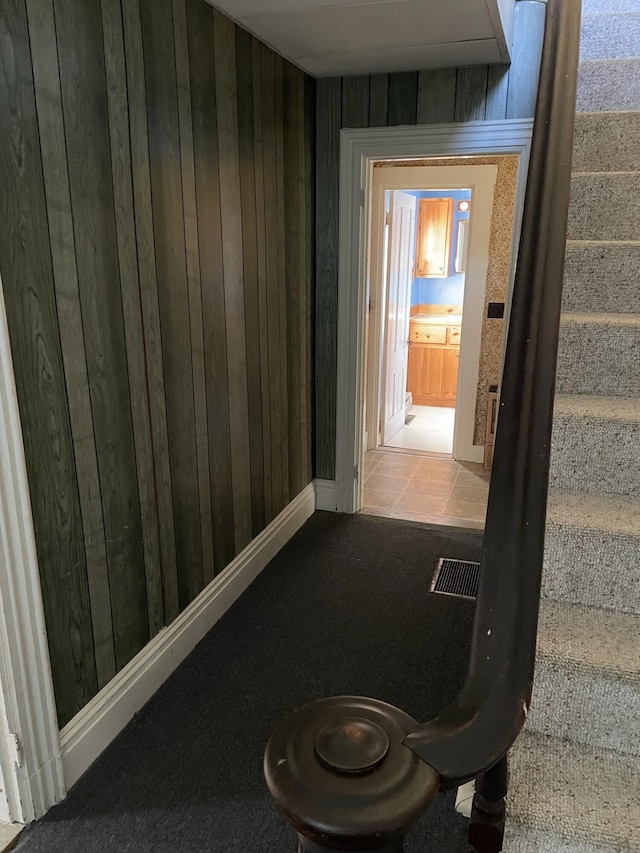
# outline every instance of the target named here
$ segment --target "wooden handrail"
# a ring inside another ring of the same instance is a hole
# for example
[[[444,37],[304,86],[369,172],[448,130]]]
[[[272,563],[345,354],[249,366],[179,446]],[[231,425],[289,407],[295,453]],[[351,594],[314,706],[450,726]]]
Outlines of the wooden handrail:
[[[522,728],[531,699],[542,570],[553,407],[572,158],[582,0],[549,0],[527,189],[503,377],[470,665],[465,685],[454,704],[406,738],[405,744],[440,774],[444,787],[476,778],[502,760]]]

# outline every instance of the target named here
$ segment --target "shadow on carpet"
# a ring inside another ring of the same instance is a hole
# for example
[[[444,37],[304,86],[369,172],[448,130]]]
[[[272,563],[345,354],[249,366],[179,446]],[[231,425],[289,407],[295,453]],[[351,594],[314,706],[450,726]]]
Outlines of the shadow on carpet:
[[[482,533],[448,528],[434,528],[388,519],[317,512],[288,544],[71,791],[67,799],[24,832],[15,850],[21,853],[92,853],[112,851],[151,853],[294,853],[295,835],[273,806],[263,783],[262,756],[273,723],[294,708],[320,697],[350,693],[372,696],[393,703],[422,721],[433,717],[456,696],[466,673],[473,615],[472,602],[428,593],[429,585],[438,556],[479,559]],[[410,836],[406,853],[453,853],[466,850],[467,822],[453,811],[454,792],[440,795]]]

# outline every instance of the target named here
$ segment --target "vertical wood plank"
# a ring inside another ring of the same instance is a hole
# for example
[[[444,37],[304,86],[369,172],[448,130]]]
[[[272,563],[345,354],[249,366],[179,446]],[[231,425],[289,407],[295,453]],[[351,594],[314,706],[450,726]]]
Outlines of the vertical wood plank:
[[[369,127],[370,76],[348,76],[342,78],[342,119],[341,123],[343,128],[350,128]]]
[[[252,43],[253,120],[254,124],[254,163],[256,214],[256,243],[259,329],[260,380],[262,415],[263,472],[264,517],[265,523],[269,523],[274,516],[272,493],[272,473],[271,405],[270,394],[268,300],[266,218],[265,201],[265,176],[263,142],[263,87],[262,76],[263,54],[266,48],[255,38]]]
[[[184,608],[201,591],[203,583],[202,555],[190,331],[189,304],[182,195],[180,142],[171,0],[141,0],[141,12],[146,83],[152,202],[168,425],[169,455],[171,470],[180,608]]]
[[[128,0],[122,6],[124,30],[131,148],[132,176],[141,307],[144,331],[148,389],[158,513],[165,625],[169,623],[179,614],[178,575],[173,512],[173,495],[171,479],[164,372],[162,350],[151,197],[151,186],[144,64],[139,0]]]
[[[419,84],[417,114],[417,124],[423,124],[452,123],[455,119],[456,83],[456,68],[445,68],[443,69],[427,70],[419,72]]]
[[[512,62],[509,75],[507,102],[507,118],[526,118],[534,116],[544,34],[546,4],[535,0],[520,0],[516,3],[512,57]]]
[[[375,74],[370,77],[369,118],[369,127],[382,127],[387,126],[388,120],[389,78],[389,74]]]
[[[3,222],[12,226],[0,228],[0,261],[22,425],[51,662],[60,725],[64,725],[96,692],[97,685],[81,516],[76,481],[71,432],[66,404],[66,391],[56,312],[52,267],[26,13],[23,0],[5,0],[0,5],[0,147],[0,211]]]
[[[455,119],[458,122],[480,121],[485,119],[486,111],[487,86],[488,76],[488,66],[482,66],[460,67],[457,72]]]
[[[304,309],[303,269],[304,257],[304,94],[302,73],[291,64],[284,63],[284,160],[287,165],[284,176],[285,208],[286,287],[287,319],[286,339],[287,343],[288,389],[289,481],[289,493],[292,498],[301,491],[303,484],[303,414],[302,410],[303,388],[302,316]]]
[[[305,113],[304,121],[305,129],[304,137],[305,159],[305,261],[304,266],[305,288],[305,307],[303,340],[306,360],[305,371],[305,403],[307,415],[307,426],[303,436],[306,445],[304,482],[308,483],[312,480],[314,473],[314,440],[315,436],[314,425],[314,358],[313,345],[315,278],[315,209],[315,174],[316,166],[315,145],[316,81],[306,75],[304,83]]]
[[[76,251],[79,284],[107,546],[116,662],[121,669],[149,640],[141,523],[136,466],[116,235],[101,14],[99,0],[88,0],[80,4],[72,0],[54,0]]]
[[[108,568],[97,459],[93,427],[76,265],[74,236],[67,165],[53,5],[52,0],[28,0],[27,5],[37,111],[55,290],[55,297],[66,385],[85,547],[88,585],[98,690],[116,674]]]
[[[340,131],[341,121],[341,92],[340,79],[326,78],[317,81],[316,100],[317,117],[316,228],[321,238],[318,242],[316,270],[316,477],[326,479],[335,479],[336,402],[335,385],[337,370],[338,235]]]
[[[185,0],[173,0],[173,14],[181,155],[183,202],[191,342],[197,465],[203,569],[203,581],[205,585],[214,578],[213,530],[209,476],[208,430],[207,416],[201,284],[193,143],[191,92],[190,87],[186,5]]]
[[[509,66],[505,65],[490,65],[488,70],[486,110],[485,118],[487,121],[494,120],[503,120],[506,118],[507,106],[507,98],[509,74]]]
[[[286,270],[284,173],[285,168],[284,151],[283,58],[275,54],[274,61],[274,115],[276,170],[276,235],[278,264],[277,269],[277,315],[279,323],[279,375],[281,407],[281,438],[282,496],[277,511],[283,509],[289,501],[289,451],[288,390],[287,363],[287,333],[289,308],[287,300]]]
[[[264,199],[266,230],[267,316],[269,359],[269,391],[271,406],[271,464],[272,510],[275,517],[283,505],[282,455],[283,451],[283,404],[280,381],[279,312],[277,227],[276,137],[275,128],[275,82],[274,53],[265,49],[262,53],[262,98],[264,185]]]
[[[251,502],[252,536],[256,536],[265,527],[264,489],[263,436],[260,362],[260,336],[256,197],[256,180],[254,158],[254,103],[252,37],[244,30],[238,27],[236,31],[236,64],[238,103],[238,126],[243,257],[246,335],[247,378],[251,475]]]
[[[150,637],[155,636],[164,624],[162,581],[156,494],[147,384],[143,326],[141,313],[132,183],[131,157],[122,15],[119,0],[101,0],[110,131],[116,228],[128,370],[135,445],[135,454],[142,527],[149,630]]]
[[[245,316],[243,284],[242,227],[240,192],[235,44],[234,23],[214,9],[214,46],[219,152],[220,191],[225,299],[225,312],[227,327],[228,376],[230,420],[233,425],[231,433],[231,455],[235,542],[236,554],[251,541],[251,492]]]
[[[417,120],[418,72],[401,72],[389,74],[389,97],[388,126],[409,125],[415,125]]]
[[[187,11],[196,191],[203,313],[206,394],[208,417],[211,503],[213,516],[214,561],[217,574],[233,559],[235,553],[231,466],[231,456],[224,284],[223,275],[221,213],[220,205],[219,162],[213,35],[213,13],[211,8],[200,0],[187,0]]]

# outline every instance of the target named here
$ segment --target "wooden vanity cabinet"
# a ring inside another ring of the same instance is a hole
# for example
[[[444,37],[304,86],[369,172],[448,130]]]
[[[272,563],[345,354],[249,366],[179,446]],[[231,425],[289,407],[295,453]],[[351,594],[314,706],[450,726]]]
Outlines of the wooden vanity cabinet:
[[[416,260],[416,277],[448,277],[450,273],[450,260],[453,222],[453,198],[424,198],[419,200],[418,226]]]
[[[455,407],[458,377],[460,326],[431,325],[411,320],[410,327],[408,363],[407,388],[412,394],[414,404],[447,407]]]

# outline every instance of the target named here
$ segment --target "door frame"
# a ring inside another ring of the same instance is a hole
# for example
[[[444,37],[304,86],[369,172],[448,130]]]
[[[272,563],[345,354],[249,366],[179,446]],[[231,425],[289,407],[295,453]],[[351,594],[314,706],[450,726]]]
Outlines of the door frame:
[[[24,449],[1,278],[0,279],[0,776],[4,793],[0,792],[0,819],[10,822],[25,823],[40,817],[52,806],[64,798],[65,788],[60,751],[59,733],[52,681]]]
[[[371,431],[380,412],[380,376],[381,354],[375,351],[383,347],[384,325],[381,317],[384,307],[384,287],[379,266],[379,253],[374,251],[375,237],[380,237],[380,230],[374,231],[373,222],[380,229],[379,204],[384,205],[384,193],[388,190],[450,190],[470,188],[472,192],[472,203],[463,306],[457,395],[454,428],[453,457],[465,461],[482,462],[483,449],[474,445],[475,417],[482,337],[483,314],[492,219],[494,191],[498,169],[496,165],[476,165],[396,167],[376,168],[375,173],[383,178],[383,182],[372,187],[371,239],[368,331],[369,337],[365,406],[366,429],[371,443]],[[467,288],[467,282],[472,279],[475,286]]]
[[[382,251],[374,251],[376,242],[373,238],[374,232],[371,223],[369,240],[371,247],[371,258],[374,254],[378,265],[374,267],[370,259],[371,268],[376,271],[373,277],[378,285],[375,295],[372,287],[369,308],[366,376],[367,388],[370,387],[369,377],[371,365],[375,365],[374,370],[376,377],[376,416],[373,422],[369,417],[369,409],[366,410],[365,432],[370,433],[370,424],[374,422],[376,438],[381,431],[383,439],[387,422],[383,421],[382,412],[387,403],[388,361],[387,340],[388,336],[390,275],[393,255],[392,243],[393,213],[391,215],[391,231],[382,223],[386,220],[384,198],[386,187],[373,189],[374,197],[373,207],[375,208],[377,197],[380,205],[378,212],[380,228],[377,235],[382,235],[381,245]],[[413,202],[413,229],[411,261],[413,270],[415,266],[415,231],[418,213],[418,206],[416,197],[411,197]],[[409,324],[409,309],[407,305],[407,337]],[[374,299],[378,310],[374,314],[372,306]],[[375,332],[372,326],[372,312],[375,328]],[[381,360],[383,354],[385,358],[384,365]],[[375,209],[371,217],[376,218]],[[406,298],[410,303],[410,292]],[[405,407],[403,400],[402,410],[404,413]],[[378,189],[382,190],[378,199]],[[407,361],[408,368],[408,351],[406,351]],[[366,400],[370,399],[367,392]]]
[[[511,120],[461,123],[425,126],[346,129],[341,130],[340,164],[338,295],[336,459],[336,506],[338,512],[355,513],[361,508],[360,472],[363,458],[366,327],[366,299],[369,283],[367,228],[371,210],[372,168],[376,160],[399,160],[454,156],[482,156],[512,154],[519,157],[510,281],[505,316],[508,324],[512,284],[515,271],[534,119]]]

